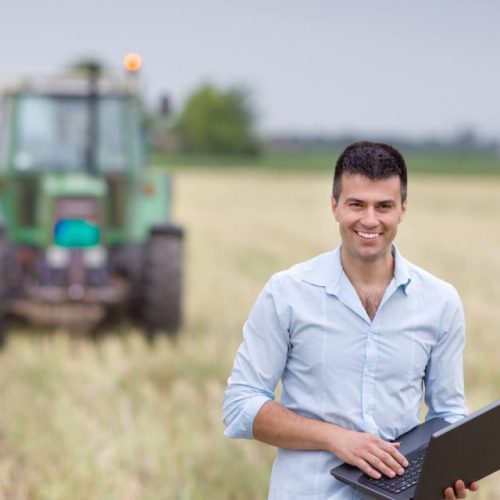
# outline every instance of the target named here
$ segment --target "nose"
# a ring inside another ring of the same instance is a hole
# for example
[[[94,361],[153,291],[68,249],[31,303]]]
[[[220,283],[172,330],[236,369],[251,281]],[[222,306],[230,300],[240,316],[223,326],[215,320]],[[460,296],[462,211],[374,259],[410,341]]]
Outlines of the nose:
[[[372,207],[367,207],[363,214],[361,221],[360,221],[363,225],[364,226],[368,228],[374,227],[378,225],[378,220],[375,209]]]

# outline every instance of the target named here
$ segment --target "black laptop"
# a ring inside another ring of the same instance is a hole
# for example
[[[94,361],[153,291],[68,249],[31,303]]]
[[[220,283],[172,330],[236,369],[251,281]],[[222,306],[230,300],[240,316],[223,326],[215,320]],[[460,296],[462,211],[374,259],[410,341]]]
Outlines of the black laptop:
[[[343,464],[329,471],[334,477],[349,484],[361,492],[375,498],[401,500],[405,499],[424,500],[435,500],[443,498],[443,492],[446,487],[451,485],[460,478],[467,484],[480,479],[500,469],[500,401],[496,401],[451,425],[441,418],[432,419],[418,426],[396,439],[401,444],[399,451],[407,458],[409,465],[402,476],[391,478],[384,476],[376,480],[369,477],[351,465]]]

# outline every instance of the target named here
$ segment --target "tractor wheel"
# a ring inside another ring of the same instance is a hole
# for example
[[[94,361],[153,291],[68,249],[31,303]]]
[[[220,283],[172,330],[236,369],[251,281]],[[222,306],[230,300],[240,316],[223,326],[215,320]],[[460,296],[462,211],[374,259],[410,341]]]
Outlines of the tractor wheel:
[[[9,289],[8,286],[8,278],[7,274],[8,270],[9,246],[4,237],[0,236],[0,350],[4,347],[6,339],[7,323],[6,318],[7,302]]]
[[[140,320],[141,316],[142,302],[142,289],[144,257],[144,245],[140,244],[130,244],[125,247],[124,253],[125,257],[124,265],[127,276],[131,286],[128,308],[128,314],[131,319],[135,321]]]
[[[177,226],[168,226],[153,229],[146,248],[143,271],[143,319],[147,337],[152,340],[157,332],[162,332],[173,336],[179,331],[181,321],[182,287],[182,230]]]

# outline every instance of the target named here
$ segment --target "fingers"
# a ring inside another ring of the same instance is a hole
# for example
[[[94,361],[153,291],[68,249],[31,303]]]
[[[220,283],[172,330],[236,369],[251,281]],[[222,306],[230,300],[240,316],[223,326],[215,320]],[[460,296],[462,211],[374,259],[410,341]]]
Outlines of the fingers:
[[[479,488],[479,482],[475,481],[473,481],[473,482],[469,484],[468,489],[472,491],[477,491]]]
[[[408,462],[404,456],[396,449],[400,447],[400,443],[386,443],[387,447],[385,448],[386,452],[390,454],[390,455],[399,465],[403,467],[407,467],[408,466]]]
[[[447,500],[455,500],[456,497],[455,496],[454,491],[452,487],[449,487],[444,490],[444,499]]]
[[[398,475],[404,474],[403,463],[405,467],[409,464],[406,460],[391,443],[388,443],[377,438],[373,438],[359,458],[364,462],[364,466],[368,471],[368,466],[370,469],[368,475],[375,478],[380,477],[380,473],[392,478]],[[373,471],[379,473],[379,476],[374,475]]]
[[[365,458],[374,468],[391,478],[396,476],[396,474],[401,475],[404,473],[403,467],[388,453],[381,450],[376,450]]]
[[[458,479],[455,483],[455,495],[457,499],[462,499],[466,498],[467,494],[465,485],[463,481],[459,480]]]
[[[393,477],[404,474],[404,469],[408,464],[406,458],[396,449],[399,447],[399,443],[390,443],[380,440],[378,440],[371,449],[371,456],[367,458],[371,465],[384,474],[389,477]]]
[[[336,455],[346,462],[356,466],[369,476],[376,479],[380,478],[382,473],[390,478],[404,474],[404,469],[408,464],[407,460],[398,450],[400,444],[387,442],[374,435],[351,431],[347,431],[340,435],[342,439],[337,442],[336,449],[333,450]]]
[[[372,478],[377,479],[379,479],[381,476],[380,472],[379,472],[372,467],[370,465],[367,461],[363,459],[360,459],[353,463],[356,467],[357,467],[364,473]]]
[[[466,488],[465,483],[461,480],[457,480],[454,485],[454,487],[449,487],[444,490],[444,496],[445,500],[450,500],[465,499],[467,496],[467,489],[472,491],[476,491],[479,487],[479,483],[477,481],[473,482]]]

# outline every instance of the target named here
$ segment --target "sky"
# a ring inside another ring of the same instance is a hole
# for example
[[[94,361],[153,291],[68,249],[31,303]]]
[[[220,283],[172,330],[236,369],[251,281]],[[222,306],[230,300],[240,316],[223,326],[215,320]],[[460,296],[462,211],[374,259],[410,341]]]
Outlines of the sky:
[[[2,0],[2,28],[0,32],[0,82],[25,74],[50,73],[81,57],[97,57],[119,71],[122,58],[128,52],[138,52],[143,58],[141,81],[150,102],[155,103],[161,93],[170,95],[175,108],[179,109],[187,96],[203,82],[211,82],[224,88],[239,85],[248,89],[257,112],[258,126],[263,133],[329,134],[350,133],[373,135],[395,134],[410,138],[446,138],[466,129],[472,129],[486,139],[500,140],[500,2],[496,0],[308,0],[181,0],[99,0]]]

